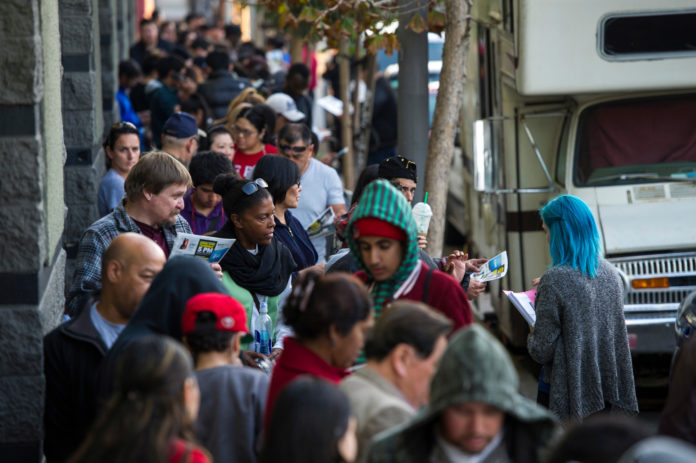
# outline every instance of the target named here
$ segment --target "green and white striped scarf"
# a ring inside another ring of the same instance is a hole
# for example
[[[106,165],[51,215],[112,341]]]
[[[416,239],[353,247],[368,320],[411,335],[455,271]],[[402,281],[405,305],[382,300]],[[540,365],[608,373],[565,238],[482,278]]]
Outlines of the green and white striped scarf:
[[[371,293],[374,304],[374,316],[378,317],[386,300],[390,301],[397,290],[408,277],[418,263],[417,231],[410,205],[402,194],[386,180],[379,179],[369,184],[364,191],[359,202],[354,211],[347,226],[346,235],[350,250],[356,258],[360,268],[370,276],[370,282],[374,282]],[[401,264],[393,276],[388,280],[379,282],[375,281],[363,261],[357,241],[354,237],[354,225],[356,221],[367,217],[383,220],[405,231],[407,241],[404,246],[404,254]]]

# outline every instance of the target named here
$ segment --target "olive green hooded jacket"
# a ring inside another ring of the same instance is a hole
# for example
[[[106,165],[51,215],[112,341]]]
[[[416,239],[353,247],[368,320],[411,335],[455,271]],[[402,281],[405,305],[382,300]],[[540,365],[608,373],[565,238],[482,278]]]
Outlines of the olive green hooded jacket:
[[[432,380],[429,405],[411,422],[378,435],[373,442],[367,461],[371,463],[449,462],[447,458],[436,444],[436,431],[440,414],[447,407],[465,402],[475,401],[492,405],[505,412],[504,436],[502,442],[484,461],[489,462],[514,462],[519,463],[540,461],[542,452],[558,430],[556,418],[548,411],[518,393],[519,380],[517,373],[504,347],[481,326],[473,325],[460,331],[452,337]]]

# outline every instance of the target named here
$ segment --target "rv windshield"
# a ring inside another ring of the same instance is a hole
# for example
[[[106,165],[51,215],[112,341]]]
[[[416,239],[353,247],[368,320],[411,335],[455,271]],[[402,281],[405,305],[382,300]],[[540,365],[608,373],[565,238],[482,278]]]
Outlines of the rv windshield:
[[[643,183],[662,181],[696,181],[696,94],[687,96],[654,98],[607,103],[588,108],[581,114],[578,132],[574,173],[574,183],[578,186],[603,186],[616,184]]]

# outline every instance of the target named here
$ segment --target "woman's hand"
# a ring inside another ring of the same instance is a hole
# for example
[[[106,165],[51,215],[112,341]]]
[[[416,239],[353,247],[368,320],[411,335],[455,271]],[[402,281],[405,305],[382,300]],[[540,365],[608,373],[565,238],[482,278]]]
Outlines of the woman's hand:
[[[464,260],[465,260],[466,271],[470,273],[475,273],[480,271],[480,267],[488,261],[488,259],[484,258],[467,259],[469,254],[465,254]]]
[[[324,273],[326,263],[325,262],[323,263],[314,265],[301,270],[298,273],[299,276],[302,276],[308,272],[312,271],[313,272],[318,272],[322,274]]]
[[[284,349],[278,348],[274,348],[268,358],[268,360],[274,363],[278,357],[279,357],[283,350]]]
[[[222,280],[223,276],[222,270],[220,264],[218,263],[210,263],[210,266],[220,280]]]
[[[419,248],[424,249],[427,247],[427,240],[426,236],[420,235],[418,235],[417,240],[417,244]]]
[[[468,287],[467,292],[467,296],[469,300],[477,297],[485,290],[487,283],[478,280],[474,278],[470,278]]]
[[[540,281],[540,277],[538,277],[532,280],[532,286],[534,287],[538,286],[538,285]]]
[[[243,362],[246,366],[261,370],[261,368],[257,362],[257,360],[267,360],[267,356],[263,354],[254,351],[248,350],[241,351],[241,355]]]
[[[458,281],[460,281],[464,278],[466,270],[465,264],[466,258],[466,254],[464,254],[460,251],[455,251],[445,258],[445,271]]]

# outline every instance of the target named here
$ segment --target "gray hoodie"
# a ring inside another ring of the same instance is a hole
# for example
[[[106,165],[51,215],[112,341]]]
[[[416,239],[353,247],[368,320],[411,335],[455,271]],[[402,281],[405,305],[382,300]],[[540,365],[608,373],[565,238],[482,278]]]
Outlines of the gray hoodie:
[[[426,409],[411,422],[376,436],[368,457],[369,463],[447,462],[447,458],[438,446],[435,432],[440,414],[446,408],[461,403],[475,401],[492,405],[505,412],[504,437],[499,447],[484,462],[501,461],[530,462],[539,461],[542,452],[557,430],[557,421],[549,411],[522,396],[518,391],[519,379],[511,360],[503,346],[481,326],[473,325],[460,331],[451,338],[448,347],[441,360],[438,370],[432,380],[430,402]]]

